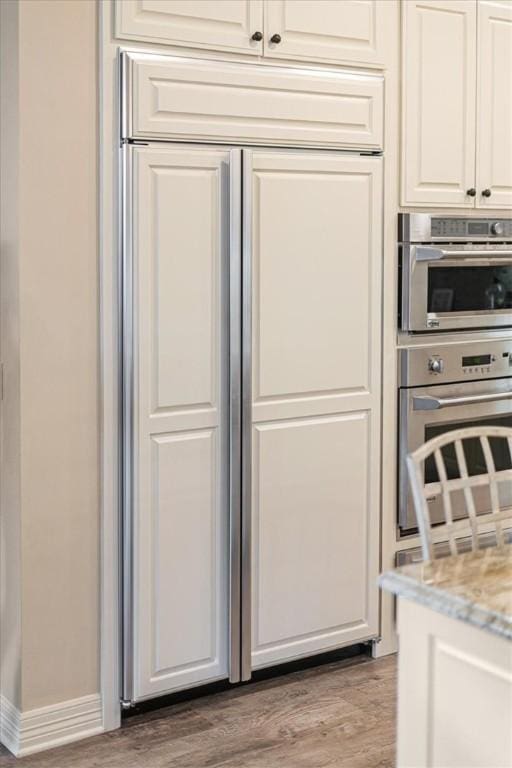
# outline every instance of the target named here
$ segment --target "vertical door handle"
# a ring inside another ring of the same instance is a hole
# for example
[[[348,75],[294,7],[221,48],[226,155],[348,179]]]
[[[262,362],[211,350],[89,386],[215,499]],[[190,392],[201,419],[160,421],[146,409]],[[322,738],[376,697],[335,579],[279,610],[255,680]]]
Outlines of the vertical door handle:
[[[241,494],[242,556],[241,603],[241,678],[246,681],[251,675],[251,617],[252,595],[251,581],[252,515],[252,341],[252,151],[243,149],[242,154],[242,182],[243,188],[242,197],[243,201],[242,222],[242,489]]]
[[[231,683],[240,682],[241,652],[241,460],[241,438],[242,434],[241,411],[241,297],[240,293],[241,277],[241,204],[242,187],[241,166],[241,150],[233,149],[230,153],[229,205],[229,375],[229,574],[229,678]]]

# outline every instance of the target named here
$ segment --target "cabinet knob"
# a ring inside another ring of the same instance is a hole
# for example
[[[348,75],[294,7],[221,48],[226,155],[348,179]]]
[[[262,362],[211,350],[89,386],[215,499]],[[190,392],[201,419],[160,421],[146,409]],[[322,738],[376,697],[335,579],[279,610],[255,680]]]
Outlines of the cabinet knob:
[[[254,41],[258,42],[262,40],[263,39],[263,35],[262,32],[258,31],[255,31],[251,38]]]
[[[275,44],[279,44],[281,41],[281,35],[280,35],[276,33],[270,38],[270,42],[274,43]]]
[[[484,189],[481,194],[485,197],[488,198],[492,195],[491,190],[487,188],[488,189]]]
[[[466,194],[471,197],[475,197],[476,195],[476,190],[475,188],[471,188],[467,190]]]

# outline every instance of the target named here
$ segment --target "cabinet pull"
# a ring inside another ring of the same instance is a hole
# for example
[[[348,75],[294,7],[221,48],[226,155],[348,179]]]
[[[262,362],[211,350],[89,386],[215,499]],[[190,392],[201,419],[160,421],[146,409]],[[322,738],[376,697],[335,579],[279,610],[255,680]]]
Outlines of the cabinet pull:
[[[492,195],[491,190],[487,188],[488,189],[484,189],[481,194],[485,197],[488,198]]]
[[[281,35],[280,35],[276,33],[270,38],[270,42],[274,43],[275,44],[279,44],[281,41]]]
[[[476,190],[475,188],[471,188],[467,190],[466,194],[471,197],[475,197],[476,195]]]
[[[262,32],[258,31],[254,32],[251,38],[254,41],[258,42],[262,40],[263,39],[263,35]]]

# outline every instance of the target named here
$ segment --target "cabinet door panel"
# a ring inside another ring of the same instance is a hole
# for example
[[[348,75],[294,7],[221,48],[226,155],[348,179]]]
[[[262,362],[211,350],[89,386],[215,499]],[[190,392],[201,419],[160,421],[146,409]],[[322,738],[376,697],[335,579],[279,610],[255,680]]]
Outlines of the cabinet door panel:
[[[479,71],[478,75],[477,148],[477,206],[492,208],[512,208],[512,4],[508,2],[488,2],[480,1],[478,5],[478,51]],[[489,189],[491,194],[488,198],[481,194],[483,189]]]
[[[253,581],[252,664],[258,667],[336,647],[377,634],[377,590],[379,510],[378,491],[379,463],[380,362],[381,186],[381,159],[261,151],[252,153],[250,195],[252,202],[252,387],[253,456],[252,469],[252,577]]]
[[[476,26],[476,4],[471,0],[408,0],[402,7],[403,18],[402,31],[403,46],[402,99],[403,121],[402,162],[402,205],[448,205],[459,207],[474,207],[475,198],[467,195],[467,190],[475,186]]]
[[[128,318],[133,317],[133,350],[134,384],[132,459],[133,463],[134,597],[133,634],[134,699],[139,699],[227,676],[227,528],[228,520],[227,477],[227,368],[226,313],[227,240],[228,154],[222,151],[148,147],[131,149],[133,268],[133,303]]]
[[[252,41],[253,32],[262,31],[263,23],[263,0],[116,0],[115,9],[115,28],[117,37],[176,45],[223,50],[229,50],[258,55],[262,53],[262,41]]]
[[[303,59],[341,63],[351,63],[375,65],[382,64],[384,60],[384,49],[387,34],[391,34],[393,8],[391,2],[382,2],[376,0],[284,0],[265,0],[265,56],[273,58]],[[269,39],[276,34],[281,35],[281,43],[273,44]]]
[[[253,558],[253,665],[257,667],[346,644],[378,632],[376,620],[376,587],[367,579],[377,574],[375,561],[369,573],[367,548],[375,518],[370,512],[376,502],[370,494],[369,454],[370,418],[367,411],[319,418],[259,424],[255,426],[254,461],[257,483],[254,499]]]
[[[343,71],[301,70],[247,63],[213,61],[141,54],[123,53],[123,79],[126,89],[123,131],[123,137],[223,143],[228,142],[293,146],[300,145],[378,149],[383,147],[383,77],[379,75],[357,75]]]

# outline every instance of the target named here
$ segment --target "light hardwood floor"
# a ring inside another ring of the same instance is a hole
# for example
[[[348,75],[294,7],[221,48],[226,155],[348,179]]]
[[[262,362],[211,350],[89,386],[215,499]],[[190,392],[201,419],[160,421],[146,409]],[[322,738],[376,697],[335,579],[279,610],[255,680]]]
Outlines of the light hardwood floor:
[[[255,683],[129,718],[120,730],[85,740],[79,743],[16,760],[0,747],[0,768],[153,768],[352,768],[391,768],[394,764],[395,734],[396,664],[395,656],[373,661],[362,655]]]

